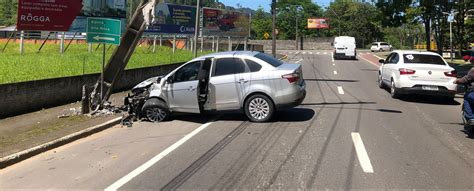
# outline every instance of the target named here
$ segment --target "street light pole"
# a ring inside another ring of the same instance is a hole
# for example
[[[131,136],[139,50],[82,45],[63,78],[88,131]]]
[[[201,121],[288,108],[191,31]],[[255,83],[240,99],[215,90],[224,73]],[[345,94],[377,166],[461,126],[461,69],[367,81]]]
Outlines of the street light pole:
[[[296,24],[295,28],[296,28],[295,40],[296,50],[300,50],[298,48],[298,17],[296,12]]]
[[[197,57],[197,45],[199,32],[200,14],[200,0],[197,0],[196,11],[195,29],[194,39],[194,43],[193,52],[194,57]]]
[[[340,25],[341,19],[340,18],[336,13],[336,12],[331,9],[331,8],[327,7],[330,11],[331,10],[331,11],[338,19],[338,36],[341,36],[341,29]]]
[[[272,8],[271,6],[272,12],[272,54],[276,59],[276,31],[275,33],[276,25],[276,0],[272,0]]]
[[[450,24],[450,54],[451,62],[453,62],[453,48],[452,31],[452,24],[454,20],[455,15],[459,12],[450,12],[452,13],[443,12],[443,14],[445,14],[449,15],[448,17],[448,21]]]

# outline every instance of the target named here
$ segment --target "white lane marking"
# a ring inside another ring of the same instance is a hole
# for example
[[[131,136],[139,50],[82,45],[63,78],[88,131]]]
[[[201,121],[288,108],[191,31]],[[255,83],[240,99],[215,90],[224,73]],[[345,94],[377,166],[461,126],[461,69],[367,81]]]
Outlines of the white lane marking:
[[[306,54],[306,52],[302,52],[302,54]]]
[[[338,89],[338,93],[342,95],[344,94],[344,91],[342,87],[340,86],[338,86],[337,89]]]
[[[104,190],[106,191],[114,191],[118,189],[125,184],[146,170],[159,161],[167,155],[183,144],[188,140],[213,123],[215,119],[211,121],[202,125],[169,147],[151,159],[134,170],[125,176],[115,182],[111,185]]]
[[[361,138],[360,134],[356,132],[352,132],[351,134],[354,146],[355,147],[357,156],[362,168],[365,173],[374,173],[374,171],[371,162],[367,153],[365,147]]]
[[[309,54],[313,54],[313,52],[309,52]]]
[[[325,54],[327,54],[327,52],[322,53]]]
[[[338,74],[337,71],[333,71],[334,75],[337,75]]]
[[[298,63],[302,61],[304,59],[301,59],[297,61],[294,63]]]
[[[320,54],[320,52],[316,52],[316,54]]]
[[[333,66],[334,64],[335,66],[334,61],[335,63],[333,53],[331,51],[331,57],[333,64]]]
[[[293,54],[293,52],[289,52],[289,54]]]
[[[335,63],[331,64],[334,66],[335,66]]]

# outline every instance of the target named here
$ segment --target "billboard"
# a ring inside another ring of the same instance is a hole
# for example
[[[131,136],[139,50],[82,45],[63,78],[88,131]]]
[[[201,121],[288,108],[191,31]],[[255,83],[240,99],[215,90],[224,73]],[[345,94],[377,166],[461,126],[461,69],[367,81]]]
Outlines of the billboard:
[[[308,21],[308,29],[328,29],[329,27],[329,25],[327,21],[329,19],[321,18],[309,18]]]
[[[228,10],[217,9],[209,8],[203,8],[203,26],[202,31],[203,35],[214,36],[249,36],[250,21],[250,15],[239,12]]]
[[[126,0],[83,0],[83,7],[69,29],[70,32],[86,32],[87,17],[96,17],[109,18],[121,20],[122,31],[124,31],[126,24]]]
[[[67,31],[69,28],[72,22],[81,9],[82,7],[81,0],[52,0],[47,1],[43,0],[19,0],[18,5],[17,28],[19,30],[53,31]]]
[[[160,3],[155,6],[154,13],[154,17],[151,23],[144,32],[158,33],[179,34],[194,34],[195,26],[196,8],[191,6],[186,6]]]

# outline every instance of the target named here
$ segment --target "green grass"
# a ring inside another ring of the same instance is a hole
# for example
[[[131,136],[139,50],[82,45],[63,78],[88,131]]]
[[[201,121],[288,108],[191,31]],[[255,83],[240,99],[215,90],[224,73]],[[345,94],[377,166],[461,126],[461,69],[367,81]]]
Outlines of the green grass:
[[[88,44],[71,44],[67,51],[63,54],[59,53],[59,44],[46,44],[39,54],[37,51],[41,44],[25,44],[24,54],[20,56],[18,43],[9,43],[4,53],[1,52],[5,44],[0,42],[0,84],[19,82],[79,75],[85,74],[100,73],[102,62],[102,46],[96,50],[97,44],[93,44],[93,53],[88,53]],[[177,50],[173,55],[172,48],[158,46],[154,54],[148,46],[137,47],[128,64],[127,69],[155,66],[167,64],[187,61],[193,58],[192,53],[186,50]],[[116,46],[112,46],[106,53],[106,61],[110,57]],[[110,48],[107,44],[106,48]]]

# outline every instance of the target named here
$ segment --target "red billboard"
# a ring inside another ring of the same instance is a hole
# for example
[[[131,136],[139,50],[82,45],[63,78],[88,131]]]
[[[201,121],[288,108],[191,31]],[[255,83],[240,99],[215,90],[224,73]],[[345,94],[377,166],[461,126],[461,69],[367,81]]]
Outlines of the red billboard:
[[[202,30],[204,35],[223,36],[249,36],[250,18],[249,14],[228,10],[209,8],[203,8],[203,26]]]
[[[76,17],[82,9],[82,0],[19,0],[18,7],[17,30],[24,30],[47,31],[68,31],[71,24]]]
[[[309,18],[308,21],[308,29],[328,29],[329,27],[329,23],[328,25],[327,19],[323,18]]]

